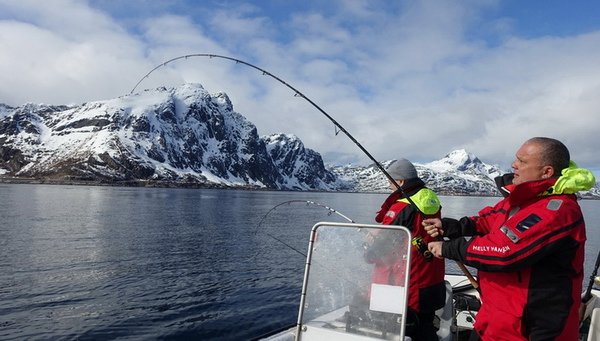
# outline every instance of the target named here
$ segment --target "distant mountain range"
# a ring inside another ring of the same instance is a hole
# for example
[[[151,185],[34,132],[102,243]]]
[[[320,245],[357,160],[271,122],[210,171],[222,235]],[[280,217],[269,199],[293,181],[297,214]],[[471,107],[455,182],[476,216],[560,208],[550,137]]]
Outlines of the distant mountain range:
[[[485,164],[474,155],[469,153],[465,149],[453,151],[439,160],[424,164],[414,163],[419,175],[429,187],[439,193],[451,195],[500,195],[494,181],[495,177],[508,172],[496,166]],[[340,178],[351,184],[351,187],[358,191],[379,192],[389,191],[388,182],[382,172],[373,165],[367,167],[353,166],[332,166],[331,170]],[[382,163],[385,168],[394,160],[389,160]]]
[[[109,100],[92,102],[71,106],[52,106],[37,104],[28,104],[14,108],[0,103],[0,180],[70,183],[96,183],[126,185],[204,187],[235,187],[259,189],[388,192],[387,180],[375,166],[351,166],[325,165],[319,153],[304,146],[301,140],[290,134],[275,134],[267,136],[258,136],[256,127],[242,115],[234,111],[232,103],[225,93],[209,94],[200,84],[186,84],[176,88],[160,88]],[[415,164],[420,175],[431,188],[443,194],[458,195],[499,195],[492,178],[507,171],[495,166],[486,164],[465,150],[455,150],[439,160],[424,164]],[[585,195],[600,198],[600,190],[596,188]],[[385,167],[394,160],[381,162]]]

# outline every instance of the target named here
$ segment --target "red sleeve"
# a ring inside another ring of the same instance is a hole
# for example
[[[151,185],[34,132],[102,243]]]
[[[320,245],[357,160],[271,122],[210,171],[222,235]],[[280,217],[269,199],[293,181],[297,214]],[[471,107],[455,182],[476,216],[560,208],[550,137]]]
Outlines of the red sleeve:
[[[470,241],[462,245],[464,254],[460,258],[464,258],[465,264],[487,271],[514,271],[532,265],[542,258],[551,253],[559,252],[565,248],[577,247],[578,243],[585,240],[585,229],[581,211],[576,201],[565,196],[556,196],[545,200],[541,200],[522,210],[517,212],[499,227],[482,236],[473,237]]]
[[[477,216],[469,217],[473,222],[475,226],[475,235],[483,235],[487,234],[491,232],[492,226],[495,226],[494,222],[498,219],[504,219],[507,213],[504,207],[507,206],[506,202],[507,198],[499,202],[494,206],[490,206],[486,207],[479,211]]]

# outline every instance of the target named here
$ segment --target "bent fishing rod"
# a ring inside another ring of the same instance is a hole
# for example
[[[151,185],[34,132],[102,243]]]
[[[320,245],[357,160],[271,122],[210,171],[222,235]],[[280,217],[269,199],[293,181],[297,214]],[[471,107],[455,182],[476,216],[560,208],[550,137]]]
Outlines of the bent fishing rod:
[[[261,224],[262,224],[270,213],[274,211],[278,208],[284,205],[290,205],[294,203],[304,203],[308,206],[312,205],[323,208],[327,210],[327,215],[329,216],[335,213],[350,223],[355,223],[355,221],[349,218],[345,215],[338,211],[333,208],[323,204],[308,200],[289,200],[280,203],[274,206],[263,215],[256,227],[254,233],[255,235],[259,232]],[[271,238],[304,257],[307,257],[307,254],[299,250],[288,243],[270,233],[262,231],[266,234],[265,235]],[[337,272],[337,270],[323,265],[318,262],[313,261],[315,265],[318,264],[329,271],[329,272],[337,274],[339,278],[341,278],[345,281],[354,285],[357,284],[353,281],[348,279],[345,274]],[[265,247],[257,252],[254,256],[250,257],[250,259],[257,257],[260,253],[266,249]]]
[[[289,200],[278,204],[272,207],[261,219],[257,225],[255,232],[255,234],[258,232],[259,228],[262,223],[271,212],[284,205],[288,205],[292,203],[306,203],[308,207],[308,205],[313,205],[321,207],[327,210],[329,215],[334,213],[340,216],[346,220],[351,223],[355,223],[355,221],[349,218],[340,212],[326,205],[312,201],[308,200]]]
[[[340,212],[326,205],[312,201],[308,200],[289,200],[280,203],[274,206],[266,212],[260,220],[255,229],[254,234],[255,235],[260,231],[260,227],[270,213],[274,211],[278,208],[284,205],[289,205],[293,203],[305,203],[307,206],[314,205],[325,209],[329,212],[326,214],[330,215],[334,213],[351,223],[355,223],[355,221],[349,218]],[[308,255],[290,245],[284,241],[280,239],[269,233],[265,232],[265,236],[266,235],[281,243],[297,253],[305,257]]]
[[[210,59],[214,58],[227,60],[244,65],[259,71],[264,75],[269,76],[294,91],[294,96],[300,97],[304,99],[308,102],[326,117],[356,145],[375,165],[384,175],[397,189],[396,191],[402,195],[417,211],[423,213],[409,196],[404,191],[396,181],[384,168],[352,135],[328,113],[300,91],[282,79],[262,68],[245,61],[235,58],[223,55],[203,53],[198,53],[196,54],[189,54],[173,58],[162,63],[156,66],[140,79],[132,89],[129,94],[133,94],[138,85],[151,74],[158,69],[178,60],[183,59],[187,59],[193,57],[206,57]],[[469,279],[472,279],[471,275],[465,267],[458,265]],[[474,286],[477,285],[473,281]]]

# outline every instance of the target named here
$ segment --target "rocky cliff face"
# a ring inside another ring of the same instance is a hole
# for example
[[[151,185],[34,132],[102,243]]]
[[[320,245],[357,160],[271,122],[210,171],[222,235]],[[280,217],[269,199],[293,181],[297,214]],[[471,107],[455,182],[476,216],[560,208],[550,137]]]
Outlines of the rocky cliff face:
[[[349,185],[342,181],[338,181],[334,174],[325,168],[321,155],[313,150],[304,147],[302,141],[295,136],[290,134],[275,134],[263,137],[269,155],[274,162],[275,166],[283,176],[284,186],[288,188],[301,189],[303,184],[308,184],[314,188],[327,188],[331,184],[335,184],[335,189],[350,189]]]

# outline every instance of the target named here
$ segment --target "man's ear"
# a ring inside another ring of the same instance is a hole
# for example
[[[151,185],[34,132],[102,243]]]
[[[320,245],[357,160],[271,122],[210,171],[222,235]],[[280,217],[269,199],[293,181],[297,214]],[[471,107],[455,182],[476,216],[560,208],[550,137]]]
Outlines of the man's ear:
[[[555,171],[553,167],[548,165],[546,166],[544,166],[542,170],[542,178],[545,179],[553,177],[555,175]]]

